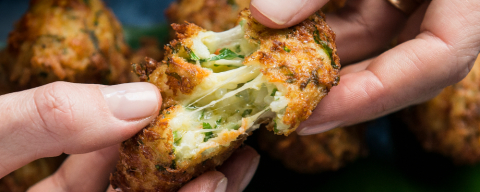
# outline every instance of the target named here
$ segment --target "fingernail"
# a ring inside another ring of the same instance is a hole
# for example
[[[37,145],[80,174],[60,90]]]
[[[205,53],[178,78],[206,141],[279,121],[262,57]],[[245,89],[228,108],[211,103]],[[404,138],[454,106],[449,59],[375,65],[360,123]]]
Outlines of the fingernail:
[[[227,185],[228,181],[226,177],[225,177],[219,181],[215,190],[215,192],[225,192],[227,188]]]
[[[253,0],[251,4],[253,6],[263,15],[269,19],[273,22],[279,25],[283,25],[292,19],[294,15],[296,15],[303,6],[306,0],[298,0],[293,3],[292,4],[292,0]]]
[[[160,96],[158,93],[158,89],[153,85],[149,83],[137,82],[139,83],[130,83],[122,84],[100,88],[110,110],[115,117],[122,120],[127,120],[138,119],[148,117],[155,113],[155,111],[159,109],[159,102]]]
[[[307,126],[301,129],[298,133],[298,135],[308,135],[321,133],[329,130],[340,126],[343,123],[339,121],[333,121],[335,122],[330,122],[318,125],[312,126]]]
[[[259,163],[260,157],[261,156],[256,156],[258,157],[253,158],[247,172],[246,172],[244,177],[240,184],[240,191],[242,191],[247,187],[255,173],[257,169]]]

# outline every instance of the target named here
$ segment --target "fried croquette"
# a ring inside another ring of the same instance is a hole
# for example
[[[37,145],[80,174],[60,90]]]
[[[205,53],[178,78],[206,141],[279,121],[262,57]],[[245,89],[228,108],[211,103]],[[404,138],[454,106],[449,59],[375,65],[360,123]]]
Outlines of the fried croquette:
[[[341,127],[334,130],[313,136],[300,137],[296,133],[287,137],[283,136],[275,136],[262,131],[258,141],[261,149],[268,152],[276,158],[281,160],[287,167],[298,172],[302,172],[315,173],[327,170],[335,170],[347,163],[354,160],[359,156],[365,154],[366,150],[365,144],[363,140],[364,135],[358,131],[348,128]],[[170,22],[179,22],[188,21],[208,30],[219,31],[232,28],[236,21],[236,16],[240,11],[237,7],[248,6],[251,0],[236,1],[236,2],[225,0],[206,0],[194,1],[182,0],[176,2],[171,5],[167,12],[167,16]],[[345,5],[346,0],[331,0],[321,10],[325,12],[332,12],[337,10]],[[306,146],[307,149],[296,152],[295,156],[291,156],[293,152],[289,149]],[[316,138],[320,139],[327,138],[333,138],[320,141],[315,141]],[[337,140],[341,138],[341,143]],[[275,145],[282,143],[280,146]],[[333,155],[328,152],[332,151]]]
[[[165,46],[166,54],[164,60],[159,64],[150,59],[145,65],[136,65],[135,68],[141,79],[146,80],[155,85],[161,90],[163,101],[161,113],[153,122],[134,137],[122,143],[117,170],[111,177],[112,186],[123,191],[176,191],[188,181],[206,171],[212,170],[223,162],[243,141],[249,133],[263,124],[275,133],[287,135],[295,130],[300,122],[308,118],[317,104],[339,80],[338,75],[340,66],[334,41],[335,35],[327,25],[322,13],[316,13],[298,25],[285,29],[270,29],[257,22],[247,9],[241,12],[238,26],[224,32],[217,33],[205,30],[193,24],[172,25],[177,32],[178,39]]]
[[[34,0],[30,2],[30,7],[17,24],[9,36],[7,48],[0,52],[0,95],[42,85],[59,80],[82,83],[96,83],[111,84],[132,81],[128,77],[131,69],[128,64],[125,56],[128,52],[128,48],[124,42],[122,28],[111,11],[107,9],[100,0]],[[37,182],[50,175],[58,168],[65,157],[59,157],[45,158],[34,161],[0,179],[0,191],[24,191]]]
[[[32,0],[28,10],[16,25],[14,30],[10,33],[6,50],[9,58],[2,64],[9,76],[9,81],[20,90],[38,86],[60,80],[72,82],[90,83],[113,84],[126,82],[131,69],[124,55],[128,53],[128,48],[124,41],[122,27],[113,14],[100,0]]]
[[[238,19],[238,13],[245,8],[249,8],[250,0],[179,0],[172,3],[166,11],[167,20],[171,23],[182,23],[186,21],[197,25],[207,30],[218,32],[224,31],[232,28],[235,26]]]
[[[470,72],[462,81],[446,88],[437,96],[428,102],[418,105],[406,110],[402,113],[411,128],[426,150],[440,153],[453,159],[458,164],[472,164],[480,161],[480,59],[477,60]]]
[[[286,137],[271,134],[264,129],[260,129],[258,138],[260,149],[266,151],[273,157],[280,160],[286,167],[300,173],[318,173],[324,171],[331,171],[336,170],[342,167],[346,164],[355,160],[359,157],[363,156],[367,154],[366,145],[364,141],[365,125],[357,125],[353,126],[336,128],[323,133],[305,136],[300,136],[294,132]]]

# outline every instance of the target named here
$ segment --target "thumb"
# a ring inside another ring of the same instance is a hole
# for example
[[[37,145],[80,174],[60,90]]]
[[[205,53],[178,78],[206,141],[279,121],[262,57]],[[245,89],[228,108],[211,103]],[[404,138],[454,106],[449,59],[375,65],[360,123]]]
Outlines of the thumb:
[[[157,116],[161,105],[161,97],[159,91],[154,85],[147,83],[133,83],[110,86],[78,84],[62,82],[56,82],[36,88],[20,92],[0,96],[0,145],[0,178],[12,171],[29,162],[39,158],[59,155],[63,153],[71,154],[88,152],[104,148],[122,142],[137,133]]]
[[[292,26],[299,23],[307,18],[324,5],[329,1],[327,0],[252,0],[251,2],[250,9],[254,18],[264,25],[271,28],[284,28]]]

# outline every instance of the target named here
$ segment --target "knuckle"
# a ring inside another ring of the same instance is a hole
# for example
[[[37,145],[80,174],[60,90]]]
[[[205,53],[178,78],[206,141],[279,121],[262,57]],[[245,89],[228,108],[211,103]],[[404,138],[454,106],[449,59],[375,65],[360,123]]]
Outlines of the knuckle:
[[[60,130],[67,130],[72,128],[72,123],[74,120],[74,103],[69,96],[70,84],[63,82],[57,82],[48,84],[38,89],[37,90],[34,96],[34,100],[37,108],[38,113],[42,120],[45,127],[50,130],[55,129],[54,133]]]

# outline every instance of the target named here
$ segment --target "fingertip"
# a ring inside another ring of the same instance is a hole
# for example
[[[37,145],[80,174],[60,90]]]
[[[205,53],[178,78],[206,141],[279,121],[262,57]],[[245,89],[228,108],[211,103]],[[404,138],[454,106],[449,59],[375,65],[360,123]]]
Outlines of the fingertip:
[[[191,181],[184,186],[178,191],[181,192],[211,192],[215,191],[224,192],[227,185],[227,179],[223,173],[216,171],[211,171],[205,173]]]
[[[123,120],[132,120],[146,118],[156,114],[159,110],[161,105],[161,98],[160,93],[157,87],[152,84],[143,82],[137,82],[135,83],[129,83],[110,86],[100,88],[100,92],[101,91],[109,109],[114,116],[118,119]]]
[[[298,0],[294,1],[290,0],[252,0],[250,6],[251,13],[254,18],[262,24],[268,27],[277,29],[289,27],[299,23],[307,18],[324,5],[329,1],[327,0]]]
[[[259,22],[264,25],[270,28],[278,29],[283,27],[284,26],[277,23],[274,22],[263,13],[257,9],[253,3],[255,1],[252,1],[252,3],[250,6],[251,15]]]
[[[229,180],[227,191],[243,191],[247,186],[250,182],[254,175],[258,166],[260,160],[260,156],[251,146],[245,146],[241,148],[236,150],[232,155],[222,166],[217,169],[226,175]]]

